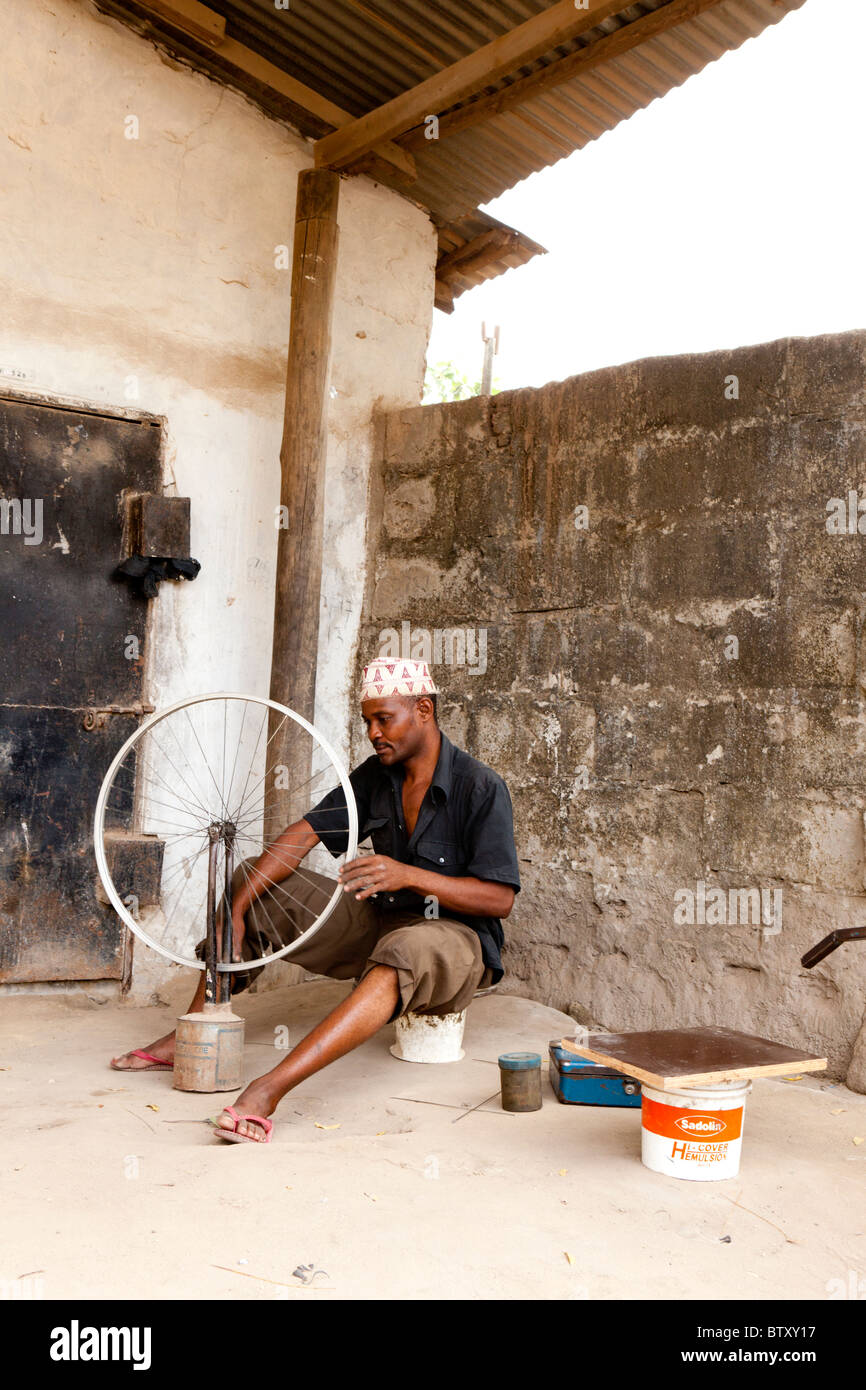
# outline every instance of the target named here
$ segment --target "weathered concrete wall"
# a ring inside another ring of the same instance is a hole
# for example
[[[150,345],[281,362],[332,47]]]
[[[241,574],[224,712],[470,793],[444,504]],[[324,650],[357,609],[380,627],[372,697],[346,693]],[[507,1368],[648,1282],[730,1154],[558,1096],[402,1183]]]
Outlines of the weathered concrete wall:
[[[845,1073],[864,1013],[866,949],[849,944],[810,973],[798,964],[804,950],[834,927],[862,922],[866,913],[866,722],[863,702],[866,535],[828,533],[828,502],[866,485],[866,334],[854,333],[623,365],[533,390],[389,414],[382,423],[381,487],[386,499],[373,537],[363,653],[376,652],[382,632],[409,623],[417,655],[426,655],[422,632],[459,627],[475,635],[475,661],[435,668],[445,695],[444,727],[507,778],[515,803],[524,886],[508,924],[507,986],[611,1028],[705,1024],[733,1026],[828,1052],[835,1076]],[[745,901],[711,889],[765,889],[765,921],[754,920]]]
[[[0,0],[4,44],[0,157],[0,294],[3,304],[0,387],[77,400],[103,409],[138,409],[165,417],[165,481],[192,499],[192,551],[204,566],[195,584],[163,585],[153,607],[153,627],[146,655],[146,697],[160,707],[185,695],[218,689],[269,691],[280,445],[290,310],[290,256],[297,173],[313,163],[309,144],[235,93],[161,56],[149,42],[76,0]],[[419,401],[431,318],[436,236],[424,211],[368,179],[351,178],[341,184],[340,251],[334,318],[322,619],[318,721],[342,748],[365,573],[364,502],[372,451],[372,411]],[[157,959],[140,951],[141,970]]]

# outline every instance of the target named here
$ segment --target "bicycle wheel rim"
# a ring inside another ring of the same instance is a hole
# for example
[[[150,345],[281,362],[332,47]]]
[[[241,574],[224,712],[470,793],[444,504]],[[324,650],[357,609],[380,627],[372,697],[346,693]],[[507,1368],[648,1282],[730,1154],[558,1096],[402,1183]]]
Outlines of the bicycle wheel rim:
[[[344,793],[348,816],[348,837],[346,860],[354,857],[357,847],[358,824],[356,803],[347,771],[330,742],[305,718],[281,703],[265,697],[234,692],[211,692],[203,695],[187,697],[148,717],[129,737],[115,755],[104,777],[97,800],[94,818],[94,851],[100,879],[113,908],[135,937],[163,957],[177,964],[200,970],[204,970],[204,961],[196,957],[184,956],[154,939],[128,909],[114,884],[105,848],[106,810],[117,772],[129,755],[151,730],[173,714],[193,706],[218,701],[242,701],[275,711],[290,719],[307,732],[328,760]],[[342,894],[342,887],[336,880],[334,891],[314,921],[287,945],[266,955],[236,962],[218,964],[219,972],[242,972],[289,957],[314,936],[327,921]]]

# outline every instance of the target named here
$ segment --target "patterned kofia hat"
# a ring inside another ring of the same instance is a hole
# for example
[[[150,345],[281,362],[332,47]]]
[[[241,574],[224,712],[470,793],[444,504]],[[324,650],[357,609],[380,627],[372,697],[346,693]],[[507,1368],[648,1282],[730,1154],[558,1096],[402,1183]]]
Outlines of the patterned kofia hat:
[[[364,667],[362,678],[360,696],[361,701],[398,695],[430,695],[438,693],[426,662],[408,659],[379,657]]]

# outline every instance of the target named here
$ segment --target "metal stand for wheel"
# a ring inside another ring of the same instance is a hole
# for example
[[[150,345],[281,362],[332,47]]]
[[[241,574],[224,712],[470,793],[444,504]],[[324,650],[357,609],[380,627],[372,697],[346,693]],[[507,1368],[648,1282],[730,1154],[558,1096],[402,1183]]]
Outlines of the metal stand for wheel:
[[[177,1021],[173,1087],[182,1091],[208,1093],[235,1090],[242,1086],[244,1020],[231,1011],[231,973],[219,969],[220,964],[230,964],[232,956],[232,880],[237,827],[230,821],[213,821],[208,828],[209,846],[206,912],[205,1001],[201,1012],[185,1014]],[[220,842],[224,845],[225,870],[221,914],[217,913],[217,879]]]
[[[174,964],[206,973],[202,1010],[184,1015],[178,1022],[173,1084],[180,1090],[206,1093],[238,1089],[242,1084],[243,1021],[231,1009],[231,980],[295,954],[320,930],[343,897],[340,881],[324,873],[317,901],[304,894],[305,928],[278,950],[254,913],[248,917],[243,960],[232,960],[232,879],[234,867],[263,854],[267,792],[276,765],[272,739],[292,733],[292,762],[317,768],[300,787],[281,789],[312,801],[338,782],[345,800],[346,861],[355,858],[358,835],[357,806],[348,773],[332,746],[305,718],[278,702],[256,695],[215,692],[183,699],[146,719],[116,752],[102,782],[94,814],[94,850],[102,891],[132,935]],[[201,939],[203,916],[205,924],[204,960],[193,944]],[[292,905],[291,883],[280,889],[281,900]],[[295,849],[303,846],[284,846],[288,859]],[[285,872],[270,885],[283,884]]]

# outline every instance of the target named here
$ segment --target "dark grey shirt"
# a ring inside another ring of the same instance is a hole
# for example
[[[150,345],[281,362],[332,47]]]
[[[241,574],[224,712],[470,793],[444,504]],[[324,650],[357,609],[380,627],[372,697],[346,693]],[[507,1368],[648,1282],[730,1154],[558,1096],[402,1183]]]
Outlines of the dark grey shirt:
[[[384,766],[375,754],[350,773],[359,819],[359,842],[370,836],[376,853],[430,871],[453,877],[468,876],[503,883],[520,890],[511,799],[504,781],[493,770],[453,745],[443,733],[435,773],[422,801],[414,831],[407,837],[402,806],[403,765]],[[337,786],[303,817],[335,857],[347,851],[348,822],[344,792]],[[494,983],[503,977],[500,949],[505,939],[500,919],[446,910],[442,915],[464,922],[479,934],[484,962],[492,969]],[[409,889],[377,895],[376,904],[383,912],[414,910],[425,916],[425,898]]]

